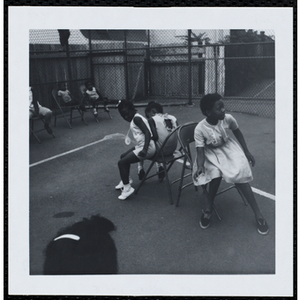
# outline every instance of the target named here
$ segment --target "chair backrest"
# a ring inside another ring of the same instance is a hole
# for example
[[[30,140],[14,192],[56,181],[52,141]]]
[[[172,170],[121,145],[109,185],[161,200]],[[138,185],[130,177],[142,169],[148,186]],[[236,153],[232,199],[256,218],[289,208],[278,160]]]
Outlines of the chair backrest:
[[[58,89],[56,88],[55,87],[52,91],[52,95],[55,101],[55,102],[58,106],[59,108],[61,105],[60,97],[58,95]]]
[[[83,95],[84,95],[86,91],[86,87],[83,83],[82,86],[81,84],[79,88],[81,93]]]
[[[52,95],[55,100],[58,101],[58,89],[56,88],[55,87],[52,91]]]
[[[183,124],[178,130],[177,134],[178,136],[178,140],[181,146],[183,151],[187,154],[189,159],[191,160],[191,156],[190,147],[189,148],[190,143],[194,142],[194,130],[198,123],[196,122],[191,122],[189,123]]]
[[[182,125],[178,130],[178,139],[182,147],[186,147],[187,146],[191,143],[194,142],[194,130],[198,123],[196,122],[190,122],[192,123],[187,123]]]
[[[159,147],[157,152],[158,156],[170,156],[173,154],[177,147],[177,130],[181,127],[179,126],[175,128],[174,128],[172,132],[168,135],[161,146],[162,147]],[[171,150],[171,147],[173,151],[169,151]]]

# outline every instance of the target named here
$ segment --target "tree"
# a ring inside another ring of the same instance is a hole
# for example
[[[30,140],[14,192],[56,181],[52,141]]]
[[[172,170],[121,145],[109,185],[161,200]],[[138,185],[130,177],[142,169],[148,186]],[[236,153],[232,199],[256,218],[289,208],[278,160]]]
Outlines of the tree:
[[[191,42],[197,42],[199,46],[202,46],[204,44],[210,44],[210,38],[206,36],[206,33],[199,33],[198,35],[191,31]],[[180,36],[176,36],[178,37],[185,40],[186,43],[188,43],[188,34],[186,35]]]
[[[270,36],[266,35],[264,31],[260,31],[258,34],[258,31],[254,31],[251,29],[247,30],[230,30],[230,35],[225,36],[224,39],[218,41],[218,43],[222,44],[235,43],[259,42],[274,41],[274,36]]]

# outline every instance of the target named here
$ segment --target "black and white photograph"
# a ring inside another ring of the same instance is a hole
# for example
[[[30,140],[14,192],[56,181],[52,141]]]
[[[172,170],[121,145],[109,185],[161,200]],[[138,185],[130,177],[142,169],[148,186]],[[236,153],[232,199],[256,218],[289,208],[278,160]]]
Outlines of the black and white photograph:
[[[31,7],[9,7],[9,192],[8,215],[9,241],[8,245],[9,295],[74,295],[195,296],[289,296],[293,294],[293,25],[293,8],[185,8]],[[29,118],[25,98],[29,95]]]

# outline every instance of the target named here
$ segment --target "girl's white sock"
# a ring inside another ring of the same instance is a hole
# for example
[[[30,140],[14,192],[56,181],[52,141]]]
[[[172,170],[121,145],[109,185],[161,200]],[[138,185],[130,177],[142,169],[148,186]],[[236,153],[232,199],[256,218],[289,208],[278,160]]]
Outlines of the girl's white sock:
[[[131,184],[129,183],[127,184],[125,184],[124,187],[124,191],[126,191],[126,192],[130,190],[131,186]]]

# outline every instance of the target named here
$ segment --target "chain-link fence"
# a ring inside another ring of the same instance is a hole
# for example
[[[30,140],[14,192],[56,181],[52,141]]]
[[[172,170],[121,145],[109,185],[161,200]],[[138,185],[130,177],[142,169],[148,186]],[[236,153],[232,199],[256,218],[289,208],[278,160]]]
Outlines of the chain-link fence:
[[[80,86],[88,80],[92,81],[99,91],[113,103],[121,99],[127,99],[137,102],[147,102],[154,99],[163,103],[197,104],[204,94],[217,92],[224,97],[225,105],[228,110],[250,113],[270,117],[275,117],[275,41],[274,30],[191,30],[30,30],[30,83],[39,102],[48,107],[53,108],[51,92],[58,84],[63,82],[67,83],[68,88],[75,97],[81,97]]]

